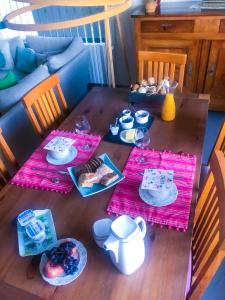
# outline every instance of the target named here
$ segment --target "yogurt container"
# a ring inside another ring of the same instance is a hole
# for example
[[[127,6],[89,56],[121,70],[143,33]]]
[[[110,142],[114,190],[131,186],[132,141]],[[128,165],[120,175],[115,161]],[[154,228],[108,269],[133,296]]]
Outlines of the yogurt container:
[[[35,241],[36,242],[43,242],[46,237],[45,228],[44,223],[37,219],[33,210],[29,209],[28,209],[19,214],[17,218],[19,224],[23,227],[25,227],[25,230],[29,238]]]
[[[37,220],[35,220],[27,225],[26,228],[26,232],[28,236],[32,239],[37,242],[42,242],[45,238],[46,236],[45,231],[45,227],[43,223],[39,220],[35,219]]]

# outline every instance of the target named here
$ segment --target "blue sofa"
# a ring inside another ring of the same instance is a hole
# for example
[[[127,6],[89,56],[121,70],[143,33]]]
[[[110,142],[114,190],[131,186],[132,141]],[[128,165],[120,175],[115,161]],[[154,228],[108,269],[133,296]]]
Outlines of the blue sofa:
[[[22,164],[30,155],[40,142],[40,138],[36,135],[24,109],[21,99],[9,109],[9,110],[0,117],[0,126],[7,141],[20,164]],[[76,105],[88,92],[89,74],[89,53],[88,48],[84,47],[75,56],[55,72],[59,76],[62,89],[70,110],[72,110]],[[71,38],[61,38],[60,43],[58,42],[57,38],[53,38],[56,46],[55,54],[57,58],[58,52],[61,52],[58,46],[64,45],[64,49],[71,42]],[[44,46],[51,44],[51,38],[46,38],[46,43],[44,37],[31,37],[31,43]],[[29,88],[32,89],[33,85]]]

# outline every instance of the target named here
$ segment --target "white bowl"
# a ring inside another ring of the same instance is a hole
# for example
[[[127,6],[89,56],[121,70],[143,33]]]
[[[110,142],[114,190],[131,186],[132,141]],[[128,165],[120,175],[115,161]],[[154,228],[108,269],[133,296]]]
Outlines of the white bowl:
[[[93,224],[92,230],[94,239],[97,245],[102,248],[104,243],[107,239],[110,233],[111,226],[112,222],[112,220],[108,218],[104,218],[97,221]]]
[[[57,160],[60,160],[65,158],[69,153],[69,151],[70,147],[68,148],[63,151],[57,151],[49,150],[49,153],[51,157]]]
[[[129,109],[124,109],[122,112],[123,115],[126,116],[130,116],[131,114],[131,110]]]
[[[135,116],[136,122],[140,124],[143,124],[148,122],[149,116],[149,112],[145,110],[138,110],[137,112],[136,110]]]
[[[133,127],[134,122],[134,118],[131,116],[124,116],[120,118],[119,121],[121,125],[122,129],[129,129]]]
[[[157,198],[160,200],[164,200],[167,196],[168,198],[168,196],[170,192],[170,190],[158,190],[160,191],[154,190],[148,190],[148,192],[152,197]]]

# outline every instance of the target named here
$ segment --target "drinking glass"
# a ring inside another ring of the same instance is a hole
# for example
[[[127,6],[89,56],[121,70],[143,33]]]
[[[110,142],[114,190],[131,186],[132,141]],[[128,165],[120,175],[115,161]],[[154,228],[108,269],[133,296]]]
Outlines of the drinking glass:
[[[150,143],[150,139],[149,132],[147,128],[143,128],[141,127],[142,128],[137,128],[135,132],[135,145],[140,148],[142,149],[146,149]],[[142,153],[140,157],[137,158],[137,161],[143,163],[147,161],[147,160],[143,153]]]
[[[79,134],[89,134],[91,130],[91,127],[89,122],[86,116],[85,115],[81,115],[76,118],[75,127],[75,132]],[[87,150],[91,148],[91,143],[89,142],[85,142],[85,143],[82,147],[82,149]]]
[[[78,116],[76,120],[75,127],[75,132],[79,134],[86,134],[90,133],[91,128],[90,125],[90,124],[86,116],[84,115],[80,115],[82,116]]]

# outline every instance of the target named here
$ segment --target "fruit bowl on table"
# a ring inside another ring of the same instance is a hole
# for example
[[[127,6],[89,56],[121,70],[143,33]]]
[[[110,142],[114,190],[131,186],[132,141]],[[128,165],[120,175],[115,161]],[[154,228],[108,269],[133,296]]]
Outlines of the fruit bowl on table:
[[[40,261],[39,270],[43,279],[47,282],[52,285],[57,286],[65,285],[70,283],[78,277],[82,272],[86,264],[87,260],[87,252],[83,244],[75,239],[71,238],[57,240],[56,244],[43,253]]]

